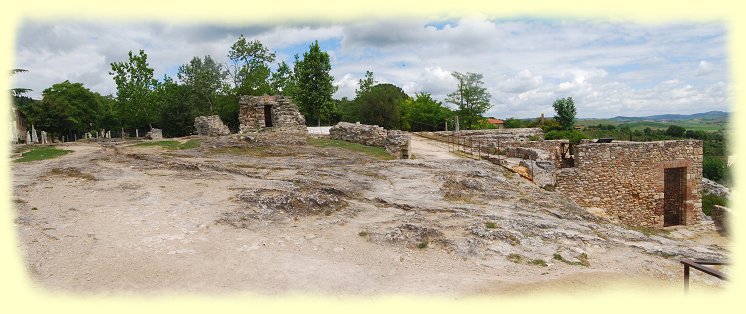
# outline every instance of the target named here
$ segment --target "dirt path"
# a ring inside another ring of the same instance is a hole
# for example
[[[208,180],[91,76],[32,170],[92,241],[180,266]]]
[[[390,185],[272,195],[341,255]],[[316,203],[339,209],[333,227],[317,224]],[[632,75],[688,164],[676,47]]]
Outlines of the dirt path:
[[[411,152],[415,157],[417,159],[431,160],[432,159],[459,159],[460,157],[449,152],[446,144],[438,141],[432,140],[413,134],[411,138]]]

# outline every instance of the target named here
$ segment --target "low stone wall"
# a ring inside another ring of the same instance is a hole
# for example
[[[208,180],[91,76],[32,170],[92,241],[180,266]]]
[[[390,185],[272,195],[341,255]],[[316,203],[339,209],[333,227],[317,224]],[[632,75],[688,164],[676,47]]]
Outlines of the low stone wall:
[[[384,147],[386,142],[387,133],[385,129],[381,127],[373,125],[358,124],[345,122],[340,122],[329,130],[330,138],[333,139],[357,143],[370,146],[377,146]]]
[[[213,115],[209,116],[201,116],[195,117],[194,122],[195,132],[197,135],[216,136],[228,135],[230,132],[229,128],[224,124],[218,115]]]
[[[387,130],[379,126],[344,122],[340,122],[329,130],[329,137],[333,139],[346,141],[371,146],[375,146],[384,147],[390,154],[399,159],[410,159],[410,149],[411,135],[405,132],[394,130]]]
[[[664,170],[671,168],[684,168],[683,197],[683,208],[681,224],[689,225],[699,222],[701,210],[702,141],[688,140],[676,141],[597,143],[576,145],[575,167],[556,170],[556,190],[575,200],[581,206],[602,208],[610,216],[618,218],[620,222],[629,225],[651,227],[662,227],[664,223]]]

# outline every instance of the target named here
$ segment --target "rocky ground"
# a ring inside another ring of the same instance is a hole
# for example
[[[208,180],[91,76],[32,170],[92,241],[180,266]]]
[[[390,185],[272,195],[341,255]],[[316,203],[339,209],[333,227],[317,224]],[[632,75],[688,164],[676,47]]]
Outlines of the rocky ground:
[[[375,294],[408,293],[446,295],[468,295],[488,293],[520,293],[546,289],[594,289],[603,285],[631,282],[680,288],[682,278],[679,257],[724,258],[728,255],[727,240],[717,234],[711,224],[655,230],[624,228],[572,203],[558,193],[542,190],[519,176],[494,164],[451,156],[444,145],[414,136],[412,146],[413,160],[378,160],[365,154],[332,147],[319,147],[299,142],[257,146],[230,136],[218,138],[203,138],[199,148],[169,151],[159,147],[138,147],[128,143],[76,143],[63,145],[75,152],[50,160],[13,164],[14,203],[17,211],[16,225],[30,276],[42,288],[86,293],[153,292],[170,291],[208,293],[247,291],[272,294],[293,292],[335,294]],[[719,288],[723,283],[703,275],[693,277],[695,286]]]

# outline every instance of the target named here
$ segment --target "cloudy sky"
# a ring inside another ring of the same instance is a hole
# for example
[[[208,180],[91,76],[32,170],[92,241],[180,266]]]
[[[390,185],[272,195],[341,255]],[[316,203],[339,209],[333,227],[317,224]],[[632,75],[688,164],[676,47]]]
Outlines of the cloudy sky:
[[[492,96],[492,108],[486,115],[502,118],[513,117],[535,117],[542,113],[553,115],[551,104],[557,98],[573,96],[579,117],[639,116],[668,113],[686,114],[716,110],[730,111],[728,78],[727,31],[722,22],[702,23],[640,24],[629,22],[535,19],[528,18],[496,19],[471,17],[447,20],[430,20],[414,18],[390,20],[373,20],[342,24],[224,26],[203,24],[68,22],[47,22],[25,21],[18,29],[15,51],[16,67],[30,70],[14,76],[13,86],[32,88],[31,97],[39,98],[43,89],[65,80],[84,83],[91,90],[104,94],[116,94],[113,78],[108,74],[111,62],[126,61],[128,51],[145,50],[158,78],[162,78],[164,74],[175,77],[178,67],[196,56],[210,55],[219,62],[227,62],[228,47],[242,34],[249,39],[258,39],[277,54],[277,60],[292,64],[294,54],[302,54],[313,40],[318,40],[322,49],[330,54],[335,82],[339,87],[336,98],[353,96],[359,80],[367,70],[373,71],[377,81],[395,84],[411,95],[425,91],[441,101],[457,87],[451,72],[474,72],[483,74],[485,86]]]

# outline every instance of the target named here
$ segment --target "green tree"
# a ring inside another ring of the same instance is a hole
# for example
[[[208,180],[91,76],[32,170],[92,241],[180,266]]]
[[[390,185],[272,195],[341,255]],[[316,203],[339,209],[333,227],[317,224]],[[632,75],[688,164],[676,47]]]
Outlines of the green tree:
[[[340,120],[347,122],[356,122],[360,121],[359,109],[359,105],[357,101],[351,100],[346,97],[342,97],[340,100],[336,100],[337,104],[337,108],[339,109],[340,115]]]
[[[504,121],[504,127],[507,128],[520,128],[525,127],[526,123],[522,119],[518,119],[512,117],[505,120]]]
[[[374,78],[373,76],[373,72],[367,70],[364,79],[360,79],[358,84],[358,88],[356,91],[356,98],[360,97],[360,95],[370,90],[370,88],[378,83]]]
[[[33,90],[32,89],[26,88],[12,88],[11,91],[11,95],[14,97],[20,97],[29,92]],[[28,70],[24,69],[17,68],[11,70],[11,75],[13,75],[19,73],[28,72]]]
[[[358,99],[361,122],[367,124],[377,125],[389,129],[399,129],[401,121],[401,103],[409,98],[399,87],[391,84],[379,84],[373,86],[367,91],[360,95]]]
[[[453,116],[453,111],[446,107],[440,102],[433,99],[431,95],[427,93],[417,93],[414,98],[408,98],[402,102],[402,121],[401,123],[402,129],[413,131],[435,131],[444,129],[446,120],[452,126]]]
[[[295,83],[295,88],[293,97],[298,103],[302,112],[305,116],[307,121],[316,121],[320,126],[322,117],[334,112],[334,103],[332,96],[338,87],[333,85],[333,77],[330,73],[331,67],[329,55],[321,50],[317,40],[309,46],[309,52],[304,52],[302,60],[297,57],[294,65]]]
[[[292,95],[292,90],[294,86],[293,76],[293,72],[291,68],[283,61],[278,64],[277,70],[271,74],[270,83],[272,89],[272,93],[278,95]]]
[[[74,134],[80,134],[90,130],[91,126],[98,127],[100,104],[100,95],[91,91],[84,87],[82,83],[72,83],[67,81],[53,85],[42,92],[42,100],[38,104],[39,108],[33,111],[38,113],[35,119],[37,129],[44,130],[72,138]]]
[[[272,88],[269,81],[271,70],[270,72],[269,64],[275,61],[275,53],[270,51],[258,40],[249,41],[241,34],[238,39],[230,48],[228,56],[232,64],[228,71],[232,78],[236,95],[253,95],[255,96],[272,93]]]
[[[674,137],[684,137],[685,133],[686,133],[686,129],[680,126],[676,125],[671,125],[666,129],[665,134]]]
[[[571,97],[561,98],[554,100],[553,107],[556,113],[555,120],[561,125],[562,129],[567,130],[572,130],[574,127],[576,119],[576,109],[573,101]]]
[[[483,75],[475,73],[465,73],[453,72],[452,75],[458,81],[457,90],[447,95],[446,102],[452,103],[458,106],[458,111],[461,128],[470,129],[474,127],[479,121],[484,113],[492,107],[489,101],[491,96],[483,86]]]
[[[222,87],[227,74],[223,69],[222,65],[217,63],[208,55],[204,57],[204,61],[198,57],[195,57],[187,64],[180,66],[177,74],[178,79],[186,86],[189,93],[189,102],[181,105],[186,105],[198,115],[206,115],[215,113],[215,99]],[[171,82],[168,84],[172,85],[175,83]]]
[[[111,70],[109,74],[114,76],[114,80],[117,86],[117,108],[116,113],[120,119],[120,123],[125,127],[142,127],[156,122],[159,118],[159,110],[152,100],[153,91],[158,82],[153,77],[154,70],[149,67],[147,60],[147,54],[142,50],[136,55],[129,51],[128,56],[128,62],[119,62],[111,63]]]
[[[158,102],[161,108],[160,117],[160,124],[164,136],[171,137],[176,137],[190,135],[193,131],[194,117],[196,116],[196,112],[186,104],[191,100],[193,92],[188,85],[180,85],[175,82],[169,77],[165,76],[163,82],[157,86],[155,101]]]

